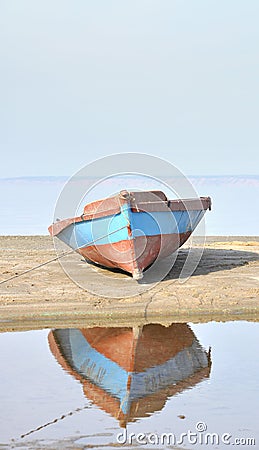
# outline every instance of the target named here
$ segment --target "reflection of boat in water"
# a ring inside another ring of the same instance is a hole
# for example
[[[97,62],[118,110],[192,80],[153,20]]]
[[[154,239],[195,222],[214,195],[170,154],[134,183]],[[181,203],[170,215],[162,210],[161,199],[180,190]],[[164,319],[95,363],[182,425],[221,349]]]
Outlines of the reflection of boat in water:
[[[138,328],[123,327],[119,328],[61,329],[52,330],[49,335],[49,343],[52,352],[62,367],[82,383],[85,395],[98,406],[118,419],[122,426],[138,417],[142,417],[155,411],[162,409],[167,398],[193,386],[210,375],[210,355],[202,348],[194,334],[187,324],[173,324],[167,327],[157,324],[149,324]]]

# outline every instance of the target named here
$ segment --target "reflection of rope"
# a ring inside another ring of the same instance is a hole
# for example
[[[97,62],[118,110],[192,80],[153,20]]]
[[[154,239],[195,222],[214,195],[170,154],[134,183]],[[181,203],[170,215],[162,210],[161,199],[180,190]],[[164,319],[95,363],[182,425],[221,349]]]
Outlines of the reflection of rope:
[[[79,412],[84,411],[82,410],[90,408],[88,405],[80,408],[76,408],[75,410],[61,416],[60,417],[55,419],[28,432],[20,436],[20,438],[23,438],[35,432],[39,431],[44,428],[52,424],[59,422],[59,421],[64,419],[67,417],[71,416],[76,413]]]
[[[127,228],[128,227],[124,225],[124,226],[120,228],[110,232],[87,243],[74,249],[65,252],[45,262],[26,270],[23,272],[16,274],[12,276],[7,279],[0,281],[0,285],[8,282],[19,277],[39,268],[40,268],[50,263],[58,260],[65,256],[66,256],[73,253],[73,252],[78,250],[86,246],[91,245],[98,241],[110,236],[111,235],[125,228]]]

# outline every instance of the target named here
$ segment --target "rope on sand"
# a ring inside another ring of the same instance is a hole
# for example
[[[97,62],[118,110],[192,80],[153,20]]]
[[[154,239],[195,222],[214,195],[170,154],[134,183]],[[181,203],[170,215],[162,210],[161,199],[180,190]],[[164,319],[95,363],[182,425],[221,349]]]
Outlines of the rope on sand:
[[[20,273],[14,275],[4,280],[0,281],[0,285],[8,282],[19,277],[29,273],[44,266],[48,264],[56,261],[68,255],[73,253],[73,252],[85,247],[89,245],[95,244],[98,241],[110,236],[111,235],[127,227],[128,226],[124,226],[111,232],[107,234],[97,238],[83,245],[71,250],[65,252],[45,262],[26,270]]]

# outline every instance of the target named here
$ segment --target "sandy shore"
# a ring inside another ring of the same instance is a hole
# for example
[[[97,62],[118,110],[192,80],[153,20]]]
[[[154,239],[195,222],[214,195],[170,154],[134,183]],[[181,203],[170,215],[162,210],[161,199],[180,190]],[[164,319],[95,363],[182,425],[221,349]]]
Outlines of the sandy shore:
[[[182,248],[172,269],[165,279],[153,288],[137,296],[125,298],[113,298],[113,284],[109,282],[109,276],[111,281],[119,275],[111,273],[106,278],[104,287],[109,298],[96,296],[79,287],[64,272],[59,262],[54,262],[32,272],[0,285],[0,330],[28,329],[58,326],[72,326],[131,323],[133,321],[144,323],[151,321],[170,322],[194,322],[214,320],[259,320],[259,237],[207,237],[203,256],[193,275],[184,283],[179,283],[179,275],[188,254],[188,246]],[[56,256],[51,238],[47,236],[0,236],[1,261],[0,266],[0,281],[9,278]],[[104,269],[96,269],[85,263],[89,285],[94,284],[94,274]],[[72,256],[71,263],[76,271],[76,265],[83,261],[74,260]],[[119,274],[128,283],[134,282],[127,275]],[[197,240],[195,246],[198,250],[201,246]]]

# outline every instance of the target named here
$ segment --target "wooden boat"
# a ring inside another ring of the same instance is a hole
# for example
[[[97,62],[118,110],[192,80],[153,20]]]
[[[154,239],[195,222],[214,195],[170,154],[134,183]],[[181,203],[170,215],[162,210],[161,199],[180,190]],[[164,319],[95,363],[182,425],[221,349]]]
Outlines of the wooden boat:
[[[143,270],[150,266],[155,260],[163,258],[173,253],[187,240],[202,218],[206,210],[211,208],[211,197],[202,197],[194,199],[178,200],[168,200],[165,194],[160,191],[135,192],[121,191],[120,193],[112,197],[90,203],[86,205],[81,216],[57,221],[49,227],[49,231],[52,236],[56,236],[76,251],[80,253],[84,258],[107,268],[118,268],[130,273],[136,279],[141,279],[143,275]]]
[[[190,388],[209,376],[211,367],[210,354],[203,349],[192,331],[187,324],[175,323],[168,327],[157,324],[150,324],[134,328],[126,327],[114,328],[68,329],[57,329],[50,332],[49,337],[50,348],[57,361],[65,370],[82,383],[85,396],[99,407],[120,421],[120,425],[124,426],[129,422],[162,409],[167,399],[186,389]]]

